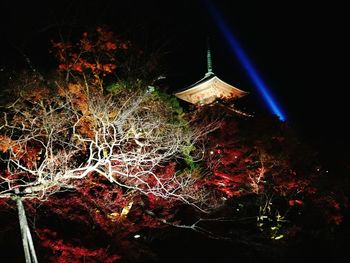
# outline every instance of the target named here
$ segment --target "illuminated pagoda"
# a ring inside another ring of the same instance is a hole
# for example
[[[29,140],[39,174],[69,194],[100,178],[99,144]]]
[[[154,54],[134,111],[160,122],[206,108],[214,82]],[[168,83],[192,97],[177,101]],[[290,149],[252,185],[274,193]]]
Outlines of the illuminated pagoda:
[[[178,98],[185,101],[195,105],[206,105],[211,104],[215,102],[219,99],[224,99],[232,101],[240,98],[248,94],[248,92],[239,89],[225,82],[219,78],[213,73],[212,69],[211,52],[208,46],[207,53],[207,72],[204,77],[195,83],[183,90],[175,93],[174,95]]]

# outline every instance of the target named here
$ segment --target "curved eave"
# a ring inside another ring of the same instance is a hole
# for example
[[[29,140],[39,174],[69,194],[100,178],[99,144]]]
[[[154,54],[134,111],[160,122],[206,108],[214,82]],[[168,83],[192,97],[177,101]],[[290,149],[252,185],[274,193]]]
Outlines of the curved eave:
[[[185,90],[175,93],[174,95],[179,98],[190,103],[195,104],[208,104],[212,102],[218,98],[240,98],[248,94],[248,92],[239,89],[221,80],[221,79],[214,75],[210,78],[205,78],[199,81],[191,86]]]

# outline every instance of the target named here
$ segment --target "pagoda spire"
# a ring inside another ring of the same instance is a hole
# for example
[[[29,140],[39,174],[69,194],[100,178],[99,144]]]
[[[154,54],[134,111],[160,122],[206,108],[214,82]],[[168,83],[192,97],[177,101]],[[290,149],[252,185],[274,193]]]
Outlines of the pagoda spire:
[[[213,72],[212,69],[212,60],[210,47],[209,38],[207,38],[207,74],[206,72],[205,77],[208,77],[215,74]]]
[[[225,82],[219,78],[215,74],[212,70],[212,61],[211,52],[209,44],[209,39],[207,39],[207,72],[203,78],[193,84],[189,86],[185,89],[179,91],[174,94],[177,98],[188,102],[195,105],[209,105],[213,103],[218,101],[218,99],[225,99],[233,101],[247,95],[248,92],[239,89]],[[236,109],[231,110],[237,113],[244,114]]]

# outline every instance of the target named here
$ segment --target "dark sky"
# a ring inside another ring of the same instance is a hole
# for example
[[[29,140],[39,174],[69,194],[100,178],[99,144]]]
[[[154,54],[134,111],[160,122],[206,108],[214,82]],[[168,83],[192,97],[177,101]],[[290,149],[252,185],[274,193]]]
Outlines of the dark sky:
[[[347,79],[348,45],[347,37],[349,20],[343,1],[250,1],[221,0],[214,1],[250,58],[286,113],[289,123],[308,136],[327,145],[327,150],[336,150],[350,144],[348,137],[350,130],[347,126],[349,109],[347,93],[349,86]],[[140,39],[152,47],[158,44],[169,51],[168,61],[169,77],[179,80],[180,88],[189,85],[203,77],[206,70],[206,37],[209,36],[212,50],[214,72],[223,80],[242,89],[250,92],[252,97],[258,97],[257,92],[236,58],[230,52],[227,43],[216,27],[206,9],[203,1],[199,0],[158,1],[114,0],[87,1],[81,0],[62,0],[60,1],[14,1],[1,3],[1,57],[2,69],[8,62],[20,64],[23,59],[15,47],[25,50],[35,64],[43,65],[47,51],[47,39],[59,26],[66,25],[77,27],[87,27],[103,23],[111,26],[116,30]]]

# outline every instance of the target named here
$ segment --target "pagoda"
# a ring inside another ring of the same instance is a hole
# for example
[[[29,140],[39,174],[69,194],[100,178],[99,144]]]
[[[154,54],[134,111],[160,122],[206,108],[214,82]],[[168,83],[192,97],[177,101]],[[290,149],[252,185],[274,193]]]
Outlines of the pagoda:
[[[223,99],[232,101],[240,98],[248,94],[248,92],[239,89],[225,82],[215,75],[212,70],[211,51],[208,45],[207,54],[207,72],[204,77],[195,83],[191,85],[185,89],[177,92],[174,95],[178,98],[192,104],[201,106],[211,104],[215,102],[219,99]]]

